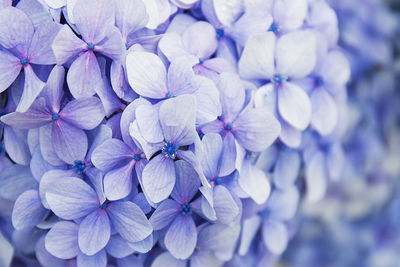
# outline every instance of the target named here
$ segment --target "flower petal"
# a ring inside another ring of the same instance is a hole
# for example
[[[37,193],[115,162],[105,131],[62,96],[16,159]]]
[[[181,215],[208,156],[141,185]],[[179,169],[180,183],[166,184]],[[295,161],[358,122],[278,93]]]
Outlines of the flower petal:
[[[39,195],[38,191],[33,190],[26,191],[18,197],[15,203],[12,214],[12,221],[14,228],[18,230],[35,226],[44,220],[48,213],[48,211],[42,206]]]
[[[165,199],[169,196],[173,189],[175,182],[176,177],[174,163],[169,157],[165,157],[163,154],[159,154],[151,160],[149,162],[145,167],[143,171],[142,176],[143,189],[146,194],[152,202],[157,203]]]
[[[164,239],[165,245],[168,250],[175,258],[180,259],[185,259],[189,258],[194,251],[196,245],[197,239],[197,235],[196,226],[191,216],[185,216],[179,215],[173,222],[170,227],[166,234]]]
[[[235,200],[233,199],[231,194],[226,187],[221,185],[217,185],[214,189],[214,208],[219,222],[223,223],[224,224],[228,224],[232,222],[239,214],[239,208],[236,204]]]
[[[125,47],[122,38],[120,31],[116,27],[112,26],[108,29],[107,38],[100,44],[96,45],[95,50],[96,51],[112,59],[117,61],[120,60],[125,51]]]
[[[56,58],[57,64],[61,65],[65,63],[69,60],[77,55],[86,48],[86,44],[81,39],[76,36],[68,25],[63,25],[63,26],[55,37],[52,46],[53,52]]]
[[[21,68],[21,66],[18,58],[7,52],[2,50],[0,50],[0,92],[1,92],[8,88],[15,80],[20,72]]]
[[[160,50],[170,62],[171,62],[180,57],[186,56],[190,56],[189,52],[186,49],[183,45],[183,43],[181,35],[180,35],[175,32],[168,32],[160,39],[159,44],[159,48]]]
[[[286,249],[288,241],[288,233],[286,228],[284,224],[278,221],[270,220],[266,220],[263,225],[263,232],[262,230],[263,235],[263,239],[266,246],[271,252],[278,255],[280,254]]]
[[[121,167],[114,169],[106,173],[104,177],[104,191],[107,199],[112,200],[118,200],[123,198],[127,196],[131,193],[132,189],[133,169],[135,165],[135,161],[131,160],[130,162],[126,164]]]
[[[78,178],[69,177],[51,184],[53,185],[47,189],[46,194],[46,199],[52,211],[58,216],[64,219],[69,220],[77,219],[82,217],[88,214],[96,209],[99,205],[97,195],[95,191],[87,184],[85,182]]]
[[[167,83],[166,78],[167,74],[166,69],[164,65],[159,57],[152,53],[146,52],[135,51],[129,53],[126,59],[127,75],[130,86],[134,89],[135,92],[142,96],[158,99],[166,97],[167,92]],[[147,71],[151,69],[151,72]]]
[[[307,14],[308,8],[307,0],[286,0],[282,1],[277,1],[274,5],[273,13],[275,21],[279,24],[279,26],[282,30],[289,31],[294,30],[301,27]]]
[[[86,98],[82,98],[70,101],[62,110],[59,114],[60,118],[69,123],[81,129],[87,130],[91,130],[98,126],[105,116],[103,107],[100,100],[96,97],[88,97]]]
[[[116,235],[112,235],[108,243],[107,244],[106,249],[107,253],[116,258],[123,258],[133,254],[134,250],[129,245],[129,243],[118,234],[114,234]]]
[[[175,165],[176,179],[175,186],[172,192],[171,196],[178,202],[182,204],[190,202],[194,196],[198,192],[200,185],[200,180],[198,174],[190,164],[183,160],[174,161]]]
[[[107,255],[105,250],[101,250],[96,254],[92,256],[85,255],[84,253],[80,252],[78,253],[76,261],[77,262],[77,266],[94,267],[106,267],[107,263]]]
[[[50,109],[50,111],[54,113],[58,113],[60,110],[61,101],[64,94],[63,89],[64,80],[65,76],[65,71],[64,67],[57,65],[55,65],[51,72],[49,76],[45,87],[43,90],[44,94],[45,92],[45,97],[47,105]]]
[[[41,92],[45,85],[45,83],[39,79],[32,69],[31,65],[26,65],[28,66],[24,67],[24,71],[25,79],[23,92],[20,100],[16,109],[17,112],[26,112],[32,104],[36,98]]]
[[[4,147],[10,158],[15,162],[22,165],[28,165],[31,159],[31,154],[27,142],[27,131],[16,129],[12,127],[7,127],[7,126],[3,128],[4,130],[4,139],[3,141]]]
[[[18,197],[20,195],[27,190],[32,189],[37,189],[37,181],[33,178],[29,167],[20,165],[13,164],[13,165],[8,166],[1,170],[0,175],[0,197],[4,199],[11,200],[16,200]]]
[[[115,11],[116,12],[115,16],[116,20],[115,25],[121,30],[122,36],[126,38],[129,34],[138,30],[145,27],[148,21],[148,15],[146,11],[146,8],[142,0],[121,0],[119,1],[115,1],[116,8]]]
[[[239,184],[242,189],[258,204],[263,204],[267,200],[271,190],[271,187],[268,179],[265,173],[261,170],[252,164],[250,160],[244,160],[242,168],[239,177]]]
[[[112,138],[105,141],[97,147],[93,152],[92,157],[92,161],[95,166],[102,171],[107,172],[113,168],[122,161],[127,159],[133,156],[133,151],[124,143],[118,139]]]
[[[289,124],[298,130],[305,130],[308,126],[310,122],[311,118],[311,102],[308,96],[303,89],[292,83],[286,82],[279,88],[278,97],[278,104],[279,112],[283,119]]]
[[[222,108],[222,116],[225,123],[232,123],[243,108],[245,100],[245,89],[242,82],[237,74],[229,73],[225,72],[225,73],[220,74],[220,80],[218,86],[220,90],[220,100]]]
[[[170,199],[165,199],[167,200],[162,201],[152,215],[149,220],[152,225],[154,230],[160,230],[167,226],[178,216],[180,209],[180,205],[179,203],[175,201]]]
[[[293,150],[287,149],[283,149],[285,150],[279,152],[279,154],[274,170],[274,184],[279,188],[284,189],[288,187],[293,185],[299,174],[301,162],[301,159],[299,153]]]
[[[305,173],[307,191],[306,196],[306,200],[310,202],[315,202],[320,200],[324,196],[327,189],[327,185],[328,181],[325,159],[324,155],[320,152],[316,153],[310,160],[306,166],[306,175]]]
[[[52,255],[62,259],[70,259],[76,257],[79,251],[78,242],[78,225],[72,222],[66,221],[60,221],[53,226],[47,234],[45,238],[45,244],[46,250],[50,252]]]
[[[135,113],[139,128],[141,133],[143,137],[147,142],[154,143],[158,143],[163,141],[164,139],[158,116],[158,109],[151,105],[141,105],[136,108]]]
[[[218,175],[222,177],[231,174],[235,169],[235,163],[237,155],[235,140],[233,134],[229,133],[223,138],[223,144],[222,157],[220,163],[219,169],[219,173]]]
[[[116,231],[125,239],[130,242],[137,242],[143,240],[147,237],[152,233],[153,229],[150,223],[140,208],[135,204],[131,202],[125,201],[112,202],[112,203],[108,205],[107,210],[111,221]]]
[[[99,209],[94,211],[83,219],[79,226],[78,239],[79,247],[82,252],[89,256],[91,256],[97,253],[106,246],[110,238],[111,228],[109,219],[107,214],[103,209]]]
[[[311,125],[323,136],[325,136],[333,132],[338,122],[338,115],[339,117],[337,106],[334,100],[330,94],[326,90],[322,88],[315,88],[311,95],[312,111]]]
[[[202,139],[202,143],[204,148],[204,155],[201,162],[204,173],[207,178],[213,178],[218,176],[218,172],[219,164],[222,152],[223,145],[221,135],[213,133],[209,133],[204,135]]]
[[[153,261],[151,266],[154,267],[161,267],[170,266],[179,267],[183,267],[187,266],[187,261],[177,259],[168,252],[165,252],[156,257],[154,261]]]
[[[218,44],[214,27],[210,24],[204,21],[200,21],[193,24],[183,32],[182,39],[183,44],[187,51],[188,51],[193,55],[200,59],[207,59],[211,57],[211,55],[215,53]]]
[[[56,64],[56,59],[52,49],[52,44],[54,39],[61,27],[59,24],[52,22],[42,22],[35,30],[29,50],[29,54],[30,62],[36,64],[49,65]]]

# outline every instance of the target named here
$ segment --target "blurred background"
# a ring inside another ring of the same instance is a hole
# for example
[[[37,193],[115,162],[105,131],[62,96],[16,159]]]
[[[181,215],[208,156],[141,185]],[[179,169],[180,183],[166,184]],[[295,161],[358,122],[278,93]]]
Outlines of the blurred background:
[[[400,55],[400,0],[330,0],[329,2],[337,13],[340,31],[340,43],[351,63],[352,77],[348,89],[348,106],[346,110],[347,124],[343,136],[344,149],[347,154],[343,177],[338,181],[332,183],[325,198],[316,204],[301,203],[299,215],[293,224],[293,237],[278,266],[314,266],[331,267],[342,266],[395,267],[400,266]]]

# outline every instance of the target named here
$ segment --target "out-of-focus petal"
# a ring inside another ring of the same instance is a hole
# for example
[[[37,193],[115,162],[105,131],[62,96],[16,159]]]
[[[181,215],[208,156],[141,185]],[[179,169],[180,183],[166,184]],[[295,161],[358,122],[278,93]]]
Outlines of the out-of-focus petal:
[[[331,96],[325,89],[321,88],[315,88],[311,95],[312,110],[311,125],[323,136],[327,135],[333,132],[333,131],[337,125],[338,121],[338,115],[339,117],[337,106],[334,100]]]
[[[41,222],[47,216],[48,212],[42,205],[40,199],[38,191],[34,190],[28,190],[19,196],[16,201],[13,209],[12,218],[12,222],[15,229],[17,230],[35,226]]]

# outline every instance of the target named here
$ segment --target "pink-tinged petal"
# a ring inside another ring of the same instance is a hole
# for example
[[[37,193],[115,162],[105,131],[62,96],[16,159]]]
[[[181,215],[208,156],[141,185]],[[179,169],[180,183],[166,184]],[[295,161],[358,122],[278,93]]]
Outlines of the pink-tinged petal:
[[[246,255],[249,249],[251,244],[258,231],[261,224],[261,218],[257,215],[244,220],[243,221],[242,230],[240,244],[238,253],[240,254],[238,255]]]
[[[142,96],[158,99],[165,98],[167,93],[167,83],[166,78],[167,74],[166,69],[160,58],[156,55],[152,53],[146,52],[137,51],[133,51],[128,54],[126,59],[127,75],[130,86],[134,89],[135,92]],[[151,69],[153,71],[148,71]]]
[[[200,185],[200,180],[197,173],[194,169],[190,164],[183,160],[179,160],[175,162],[176,181],[174,188],[171,195],[173,199],[182,204],[190,202],[194,196],[198,192]]]
[[[77,27],[82,35],[83,39],[88,43],[96,44],[103,40],[107,35],[107,31],[109,27],[114,24],[115,20],[115,10],[114,1],[103,0],[91,1],[86,1],[78,0],[75,5],[73,12],[73,16]]]
[[[78,232],[79,226],[72,222],[66,221],[62,221],[55,224],[50,230],[47,234],[45,238],[45,244],[46,250],[50,252],[52,255],[62,259],[70,259],[76,257],[79,251],[78,242]]]
[[[49,211],[42,206],[38,191],[34,190],[28,190],[19,196],[15,202],[12,214],[12,221],[14,228],[18,230],[26,228],[33,227],[42,222],[47,215]]]
[[[82,180],[78,178],[69,177],[51,184],[53,185],[46,190],[46,199],[52,211],[58,216],[66,220],[71,220],[83,217],[97,209],[99,204],[96,192],[87,184]]]
[[[76,36],[68,25],[63,25],[63,26],[55,37],[52,46],[53,52],[56,59],[57,64],[63,64],[69,60],[77,55],[86,48],[86,44],[80,39]]]
[[[153,229],[150,223],[140,208],[135,204],[131,202],[125,201],[112,202],[112,203],[108,205],[107,210],[111,221],[116,231],[126,240],[130,242],[136,242],[141,241],[148,237],[152,233]]]
[[[255,35],[249,38],[244,49],[241,57],[238,64],[239,68],[239,72],[242,77],[246,79],[268,79],[272,78],[275,73],[275,67],[274,65],[276,36],[271,32],[266,32],[266,33]]]
[[[168,252],[165,252],[156,257],[154,261],[153,261],[151,266],[154,267],[164,267],[168,266],[181,267],[186,267],[187,265],[187,261],[185,260],[181,260],[177,259]]]
[[[19,129],[26,129],[37,128],[45,125],[51,122],[51,115],[46,106],[45,99],[39,97],[33,104],[28,111],[24,113],[14,112],[5,115],[1,117],[1,121],[6,124]]]
[[[186,49],[183,45],[183,43],[181,35],[180,35],[175,32],[169,32],[171,33],[167,33],[160,39],[159,44],[159,48],[161,52],[165,55],[170,62],[171,62],[178,58],[182,56],[190,56],[189,52]]]
[[[211,57],[215,52],[217,48],[218,42],[216,37],[216,33],[214,27],[210,24],[204,21],[200,21],[193,24],[186,30],[184,32],[182,36],[183,45],[189,53],[195,56],[200,59],[207,59]]]
[[[225,26],[229,26],[242,14],[244,7],[242,1],[238,0],[227,1],[221,0],[214,0],[213,2],[213,6],[215,10],[215,13],[219,21]]]
[[[5,126],[3,129],[4,131],[4,139],[3,141],[4,147],[8,155],[12,160],[18,164],[25,165],[29,165],[31,158],[31,154],[27,142],[26,143],[27,137],[27,131],[20,130],[12,127]]]
[[[196,98],[197,108],[196,121],[197,125],[202,125],[209,122],[214,121],[217,117],[221,115],[222,111],[221,105],[219,101],[219,92],[213,81],[205,77],[200,76],[196,76],[195,81],[197,89],[194,93]]]
[[[123,161],[133,157],[133,151],[123,142],[118,139],[113,138],[106,140],[102,143],[93,151],[92,158],[92,163],[99,169],[105,172],[107,172]]]
[[[115,26],[111,26],[108,31],[106,39],[99,44],[95,46],[95,51],[99,52],[104,55],[112,59],[117,61],[121,59],[121,57],[125,51],[125,47],[122,38],[120,31]]]
[[[288,149],[283,149],[285,150],[280,151],[274,170],[274,174],[273,179],[274,179],[274,183],[278,188],[283,189],[287,188],[293,185],[299,174],[301,163],[301,159],[299,153],[296,151]]]
[[[116,235],[112,235],[110,239],[105,248],[108,254],[116,258],[124,258],[132,254],[135,250],[129,246],[129,243],[118,234],[114,234]]]
[[[107,265],[107,254],[105,250],[103,249],[96,254],[91,256],[89,256],[81,252],[79,252],[76,259],[77,265],[77,266],[94,267],[106,267]]]
[[[84,131],[75,127],[68,123],[61,120],[59,120],[53,123],[52,134],[52,143],[55,151],[58,157],[64,161],[69,164],[73,164],[75,160],[83,160],[86,155],[88,147],[88,140],[86,135]]]
[[[121,30],[122,36],[126,38],[129,34],[138,30],[145,27],[148,21],[148,16],[146,12],[146,8],[142,0],[122,0],[118,1],[115,1],[116,8],[115,11],[116,26]]]
[[[281,254],[286,248],[287,247],[288,239],[289,239],[288,232],[285,225],[282,223],[278,221],[272,220],[268,220],[264,222],[262,230],[264,243],[269,250],[273,253],[277,255]]]
[[[33,36],[32,41],[30,45],[28,54],[31,62],[35,64],[39,64],[46,65],[56,64],[56,59],[52,49],[52,44],[55,37],[58,33],[61,27],[59,24],[51,22],[43,22],[37,27]]]
[[[90,214],[84,218],[79,227],[78,238],[79,247],[82,252],[89,256],[91,256],[97,253],[106,246],[110,238],[111,232],[110,222],[107,214],[105,210],[99,209],[94,211]]]
[[[217,185],[214,189],[214,207],[218,221],[224,224],[230,224],[239,214],[239,208],[236,204],[236,203],[228,189],[226,187],[221,185]]]
[[[316,63],[316,37],[312,32],[308,31],[294,31],[296,32],[291,32],[284,35],[277,40],[276,49],[276,66],[277,72],[285,76],[292,78],[300,78],[304,77],[308,74],[313,70]]]
[[[320,151],[314,155],[306,165],[306,175],[305,173],[307,191],[306,196],[306,200],[312,203],[316,202],[322,199],[327,189],[328,178],[327,175],[327,168],[324,155]]]
[[[222,157],[220,161],[219,174],[222,177],[231,174],[235,169],[235,163],[237,154],[235,140],[233,134],[229,133],[223,138],[223,144]]]
[[[186,259],[190,257],[194,250],[196,245],[197,239],[197,235],[196,226],[191,216],[185,216],[179,215],[173,222],[170,227],[166,234],[164,239],[165,245],[168,250],[175,258],[180,259]]]
[[[279,112],[283,119],[289,124],[298,130],[305,130],[308,126],[311,120],[311,102],[308,96],[303,89],[293,83],[285,82],[281,86],[278,90],[278,104]]]
[[[281,132],[279,137],[282,142],[289,147],[294,148],[296,148],[300,146],[302,139],[302,132],[289,125],[289,124],[282,120],[280,121],[281,125]]]
[[[103,107],[99,98],[95,97],[88,97],[86,98],[81,98],[74,100],[70,101],[62,110],[59,114],[60,118],[69,123],[81,129],[91,130],[98,126],[105,116]]]
[[[48,124],[44,126],[42,126],[39,130],[39,142],[41,153],[43,157],[46,161],[52,165],[56,166],[60,166],[65,165],[65,162],[58,157],[53,146],[52,141],[51,133],[52,131],[52,124]]]
[[[11,49],[14,48],[24,56],[27,56],[27,51],[34,33],[34,28],[32,22],[24,12],[16,8],[12,7],[7,7],[0,10],[0,45],[7,49]]]
[[[257,204],[261,204],[265,203],[268,198],[270,194],[271,188],[270,183],[265,173],[256,166],[252,164],[250,160],[245,160],[241,169],[239,176],[239,185]]]
[[[307,0],[279,0],[281,1],[276,1],[273,10],[273,15],[276,22],[282,30],[289,31],[297,29],[301,27],[307,14],[308,9],[308,5]]]
[[[14,81],[17,77],[20,72],[21,68],[20,60],[11,54],[5,51],[0,50],[0,92],[2,92],[8,88]]]
[[[17,112],[26,112],[32,104],[36,98],[41,92],[45,85],[45,83],[38,78],[34,72],[31,66],[32,65],[26,65],[28,66],[24,67],[24,71],[25,79],[23,92],[19,103],[16,109]]]
[[[137,108],[135,113],[140,132],[145,140],[150,143],[158,143],[163,141],[164,139],[163,133],[159,122],[158,113],[158,108],[154,106],[150,105],[141,105],[137,107]]]
[[[174,164],[173,160],[168,157],[166,157],[162,154],[159,154],[151,160],[149,162],[145,167],[143,171],[142,176],[143,189],[146,194],[152,202],[156,203],[160,202],[168,197],[172,191],[175,184],[176,177]]]
[[[235,137],[240,145],[241,145],[246,149],[251,151],[260,152],[264,150],[272,144],[280,134],[281,127],[277,119],[267,109],[259,108],[249,108],[240,114],[233,124],[234,132]]]
[[[204,155],[207,155],[202,158],[201,163],[204,173],[207,178],[213,178],[218,176],[218,171],[220,159],[222,154],[223,144],[221,136],[218,134],[213,133],[209,133],[204,135],[202,139],[202,143],[204,148]]]
[[[333,132],[337,125],[338,121],[338,115],[339,117],[337,106],[334,100],[330,94],[326,90],[322,88],[316,88],[311,95],[312,111],[311,124],[323,137]]]
[[[43,90],[45,92],[45,96],[47,105],[53,113],[58,113],[60,110],[61,101],[64,94],[63,89],[64,80],[65,76],[65,71],[64,67],[57,65],[55,65],[51,72],[49,76],[45,87]]]
[[[236,118],[242,109],[245,101],[245,88],[238,75],[233,73],[222,73],[220,76],[220,81],[218,85],[220,92],[220,98],[222,109],[222,113],[223,119],[225,123],[232,123]]]
[[[95,95],[95,90],[98,86],[102,86],[102,82],[100,68],[96,57],[93,52],[89,51],[81,55],[72,64],[68,72],[67,77],[67,81],[71,94],[76,98],[89,97]]]
[[[170,224],[178,215],[180,211],[181,205],[177,202],[173,200],[169,199],[167,199],[160,203],[160,204],[157,208],[152,215],[149,220],[152,225],[154,230],[160,230],[164,228]]]
[[[196,101],[194,96],[188,95],[182,95],[177,97],[165,100],[161,105],[159,112],[159,117],[165,140],[176,145],[182,146],[185,145],[189,145],[193,143],[197,135],[195,128],[196,108]]]
[[[127,196],[131,193],[132,189],[133,169],[135,164],[135,160],[131,160],[128,164],[124,165],[121,167],[111,170],[105,174],[104,179],[104,191],[107,199],[112,200],[118,200],[123,198]]]

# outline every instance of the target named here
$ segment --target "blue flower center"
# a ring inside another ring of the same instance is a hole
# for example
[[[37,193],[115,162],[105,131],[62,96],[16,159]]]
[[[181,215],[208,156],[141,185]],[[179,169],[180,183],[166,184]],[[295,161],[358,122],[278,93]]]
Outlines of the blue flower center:
[[[175,96],[170,92],[168,91],[166,95],[166,98],[172,98]]]
[[[75,160],[73,165],[72,167],[75,171],[76,173],[81,174],[85,171],[85,163],[83,161],[79,160]]]
[[[271,82],[278,85],[282,84],[285,80],[280,74],[275,74],[273,78],[272,77]]]
[[[93,43],[89,43],[88,42],[87,47],[89,51],[93,51],[95,49],[95,45]]]
[[[220,40],[224,38],[225,37],[225,33],[223,28],[217,28],[216,31],[216,36],[218,40]]]
[[[52,121],[55,121],[59,119],[59,115],[55,113],[53,114],[52,115]]]
[[[274,33],[274,34],[278,34],[280,32],[280,28],[278,27],[277,23],[273,22],[270,27],[269,30],[270,31]]]
[[[133,157],[135,161],[140,161],[141,159],[141,154],[134,154],[134,157]]]
[[[175,159],[176,157],[176,153],[178,150],[178,146],[175,145],[171,143],[167,142],[165,142],[164,146],[161,151],[162,151],[162,155],[163,154],[167,157],[172,158],[170,159]]]
[[[231,123],[227,123],[224,128],[226,131],[230,131],[234,128],[233,127]]]
[[[199,58],[199,64],[200,64],[204,63],[204,59]]]
[[[188,216],[192,214],[191,205],[188,203],[186,203],[182,205],[181,208],[181,214],[185,216]]]
[[[22,58],[20,58],[20,62],[22,66],[24,66],[28,65],[29,61],[28,58],[24,57]]]
[[[320,87],[324,85],[324,81],[322,77],[320,76],[319,76],[315,78],[314,83],[316,87]]]
[[[106,209],[108,205],[107,201],[106,201],[102,203],[100,207],[102,209]]]
[[[222,182],[222,178],[221,177],[217,177],[217,179],[216,177],[214,181],[216,185],[220,185]]]
[[[127,42],[125,45],[126,50],[129,50],[130,46]]]
[[[268,209],[265,210],[260,213],[261,217],[265,218],[263,219],[268,219],[270,217],[271,213],[272,212]]]

